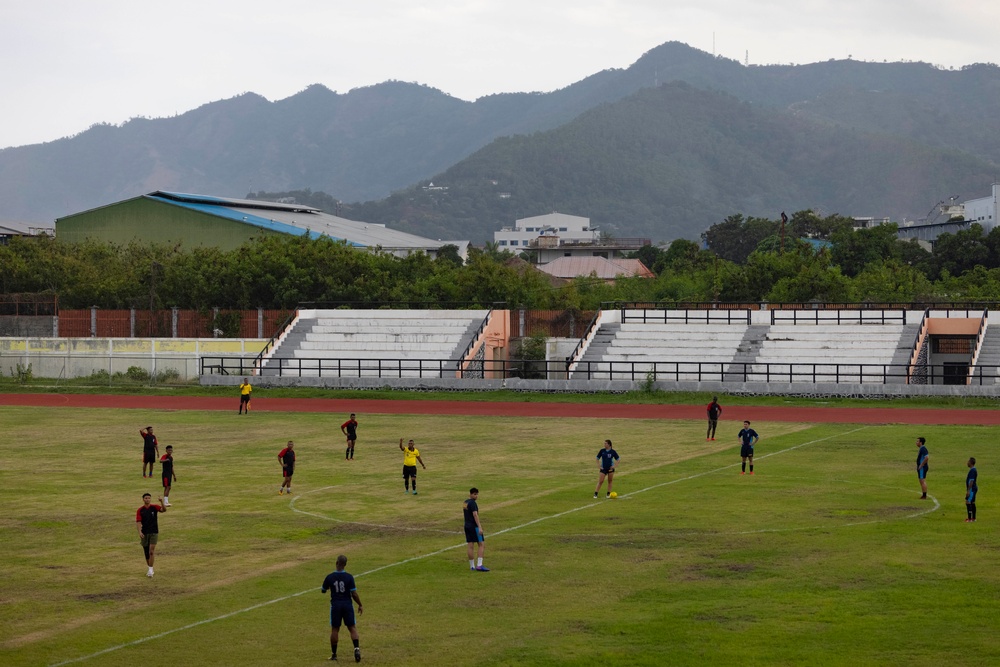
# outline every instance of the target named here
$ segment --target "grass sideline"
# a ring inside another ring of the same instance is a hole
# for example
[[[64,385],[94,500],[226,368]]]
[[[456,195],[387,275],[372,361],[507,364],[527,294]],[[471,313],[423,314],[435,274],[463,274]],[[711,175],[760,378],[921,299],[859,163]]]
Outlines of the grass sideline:
[[[362,419],[355,462],[344,462],[339,415],[260,413],[244,418],[234,414],[0,407],[6,433],[0,444],[0,550],[0,664],[51,665],[139,641],[74,665],[320,665],[327,656],[326,600],[317,590],[338,552],[348,554],[367,613],[358,620],[366,664],[402,665],[804,664],[995,664],[1000,658],[994,626],[1000,595],[990,456],[1000,430],[986,427],[903,427],[754,423],[762,434],[755,477],[739,477],[734,421],[723,421],[716,443],[705,443],[702,422],[379,415]],[[138,428],[154,424],[162,445],[174,444],[178,478],[170,511],[162,517],[156,578],[148,581],[133,521],[142,491],[157,489],[140,477]],[[462,543],[460,505],[472,483],[479,487],[490,574],[469,573]],[[592,458],[606,436],[624,456],[616,501],[591,501],[596,475]],[[399,437],[414,437],[427,465],[416,498],[401,492]],[[984,493],[977,525],[961,523],[965,458],[977,455]],[[913,467],[915,435],[926,436],[932,453],[930,487],[941,508],[919,501]],[[277,450],[292,437],[300,457],[293,499],[278,496]]]

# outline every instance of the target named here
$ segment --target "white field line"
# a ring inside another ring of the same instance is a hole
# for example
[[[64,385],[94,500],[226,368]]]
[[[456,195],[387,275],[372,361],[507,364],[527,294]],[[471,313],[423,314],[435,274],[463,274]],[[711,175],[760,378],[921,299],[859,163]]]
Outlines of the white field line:
[[[310,593],[316,593],[317,587],[311,588],[214,617],[121,644],[81,657],[53,664],[49,667],[60,667],[89,660],[115,651],[145,643],[214,622],[223,620]],[[498,535],[522,529],[541,522],[556,519],[586,509],[605,505],[604,503],[591,501],[584,505],[554,514],[539,518],[489,534]],[[381,571],[439,555],[452,550],[465,547],[465,542],[443,548],[432,552],[402,560],[357,574],[356,578],[371,575]],[[618,497],[626,498],[659,488],[699,478],[733,468],[739,464],[735,463],[707,471],[646,487]],[[764,458],[788,452],[837,437],[849,435],[868,428],[863,426],[847,432],[833,435],[802,443],[759,457]],[[904,518],[913,518],[936,510],[940,506],[936,498],[931,497],[934,501],[934,507],[927,510]],[[294,511],[325,519],[330,518],[298,510]],[[859,525],[873,522],[860,522],[852,525]],[[769,532],[765,530],[752,532]]]
[[[330,489],[336,488],[336,484],[324,487],[318,488],[296,496],[288,505],[293,512],[333,522],[374,528],[418,532],[425,532],[440,533],[452,535],[457,535],[462,534],[461,531],[410,527],[385,524],[379,524],[354,521],[347,521],[320,514],[298,509],[295,505],[298,500],[309,494],[316,493]]]

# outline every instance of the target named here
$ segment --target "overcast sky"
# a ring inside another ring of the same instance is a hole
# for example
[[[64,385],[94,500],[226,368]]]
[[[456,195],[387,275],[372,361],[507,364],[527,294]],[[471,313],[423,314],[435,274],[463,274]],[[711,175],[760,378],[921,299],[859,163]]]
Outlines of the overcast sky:
[[[603,69],[627,67],[649,50],[667,41],[680,41],[707,52],[753,64],[804,63],[847,58],[874,61],[921,61],[954,68],[977,62],[1000,62],[1000,1],[987,0],[758,0],[749,3],[732,0],[463,0],[284,0],[177,0],[159,4],[129,0],[0,0],[0,148],[37,143],[75,134],[98,122],[122,123],[130,118],[170,116],[251,90],[273,101],[285,98],[316,82],[340,93],[391,79],[422,83],[468,101],[494,92],[553,91]]]

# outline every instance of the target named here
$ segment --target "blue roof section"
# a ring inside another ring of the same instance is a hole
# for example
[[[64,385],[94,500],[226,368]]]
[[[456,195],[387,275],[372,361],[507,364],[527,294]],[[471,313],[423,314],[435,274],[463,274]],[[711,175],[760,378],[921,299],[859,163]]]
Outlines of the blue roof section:
[[[232,207],[240,202],[223,198],[198,195],[186,195],[174,193],[158,192],[145,196],[169,204],[269,230],[275,232],[299,236],[307,235],[314,239],[324,236],[322,233],[255,214],[247,210],[236,210]],[[336,241],[343,241],[354,247],[366,247],[365,245],[343,238],[329,237]],[[299,215],[308,216],[309,212],[302,211]],[[288,211],[280,211],[287,215]]]

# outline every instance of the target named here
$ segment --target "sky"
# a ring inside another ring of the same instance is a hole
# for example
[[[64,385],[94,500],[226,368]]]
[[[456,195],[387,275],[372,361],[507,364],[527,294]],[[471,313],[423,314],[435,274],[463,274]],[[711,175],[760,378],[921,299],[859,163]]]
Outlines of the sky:
[[[79,133],[96,123],[120,124],[134,117],[168,117],[249,91],[275,102],[316,83],[340,93],[389,80],[422,83],[467,101],[498,92],[554,91],[604,69],[628,67],[650,49],[669,41],[680,41],[705,52],[751,64],[806,63],[845,58],[877,62],[920,61],[947,68],[1000,60],[996,28],[1000,23],[1000,2],[981,0],[762,0],[751,2],[727,0],[445,0],[430,2],[391,0],[197,0],[177,0],[159,5],[131,0],[0,0],[0,148],[45,142]]]

